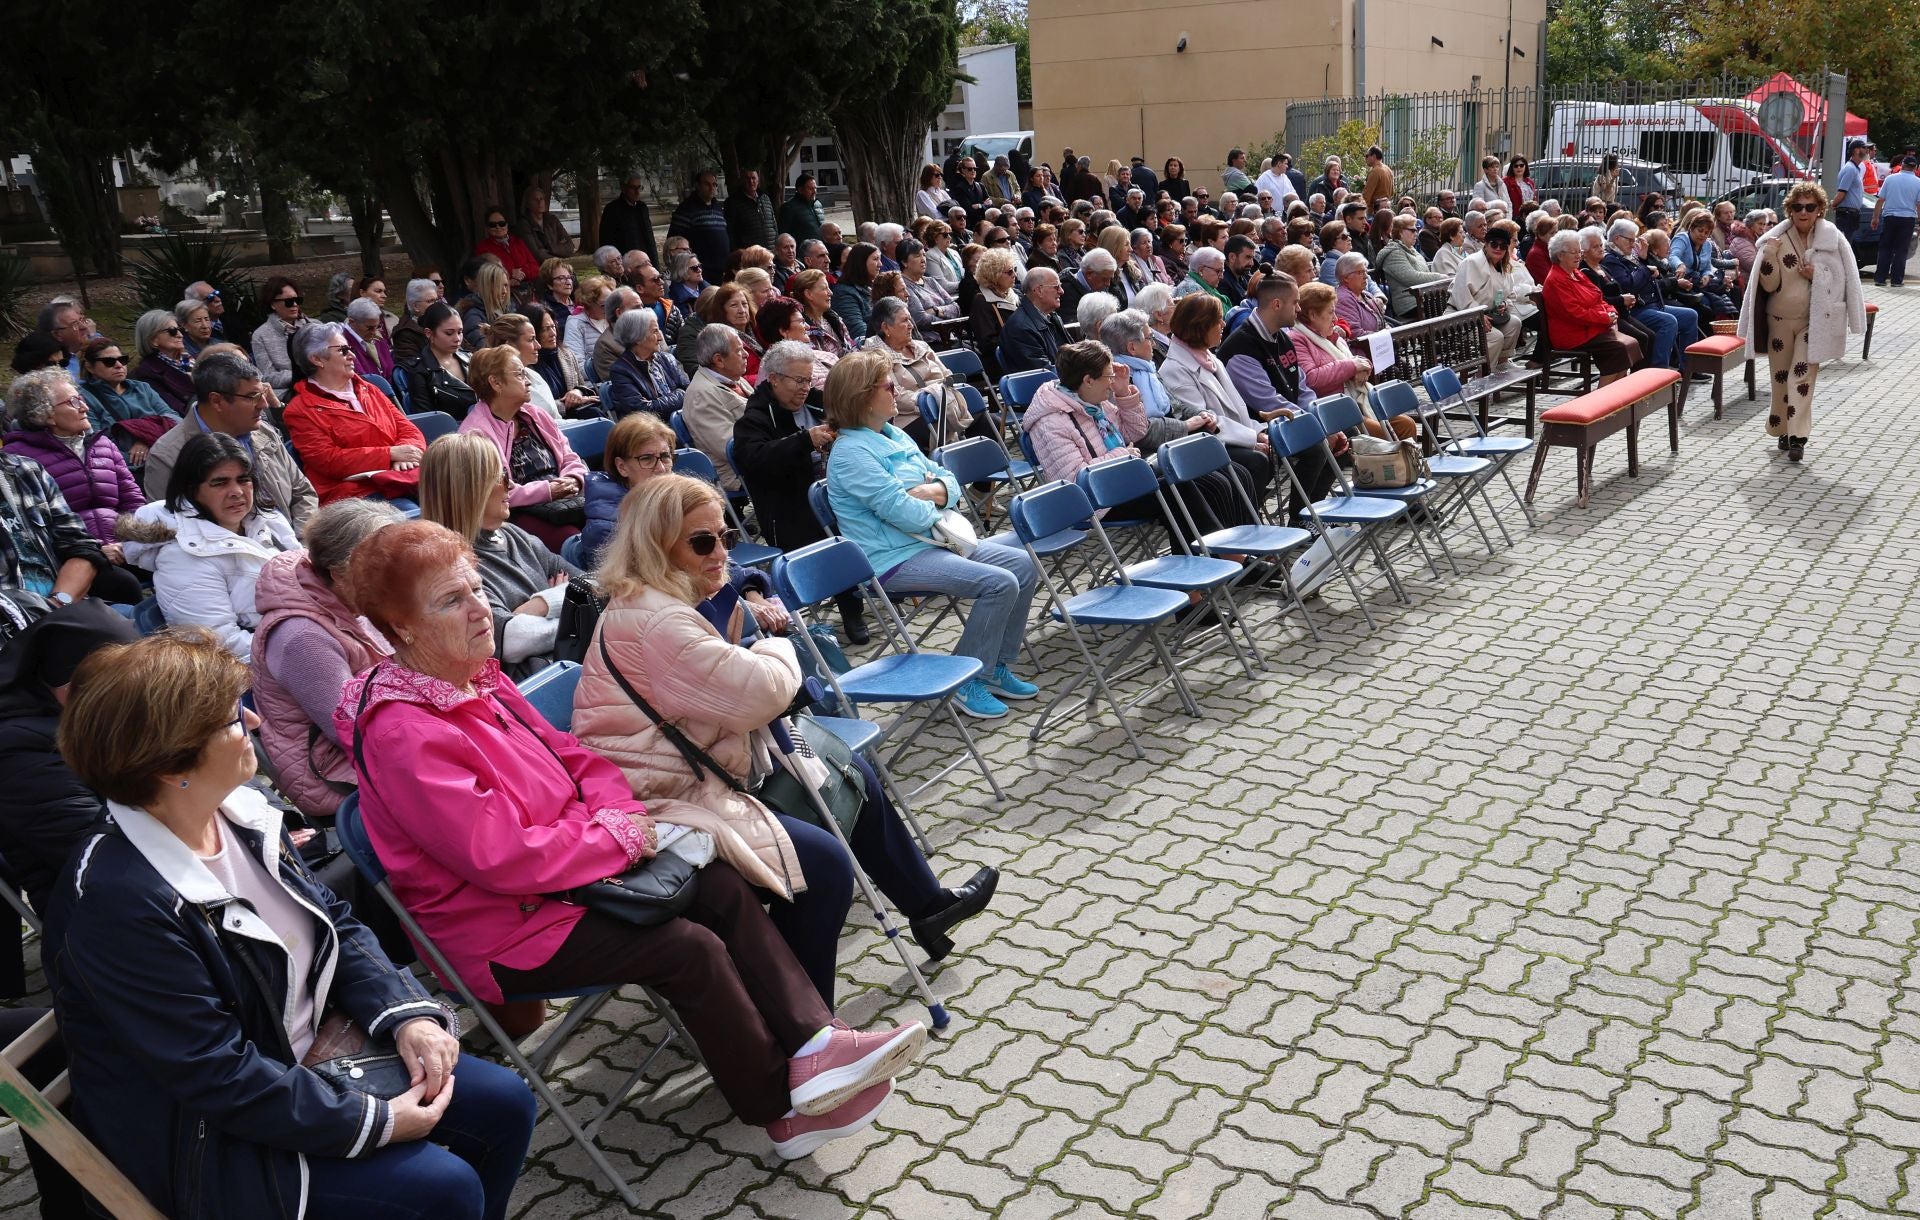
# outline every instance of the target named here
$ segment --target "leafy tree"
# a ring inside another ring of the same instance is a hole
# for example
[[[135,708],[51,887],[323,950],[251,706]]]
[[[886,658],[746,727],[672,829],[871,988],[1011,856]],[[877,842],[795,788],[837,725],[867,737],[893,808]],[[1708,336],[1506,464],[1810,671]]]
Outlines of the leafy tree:
[[[1612,80],[1657,81],[1678,79],[1686,72],[1681,53],[1693,42],[1692,9],[1680,0],[1557,0],[1551,7],[1547,32],[1547,78],[1550,85]]]
[[[840,154],[852,191],[852,204],[856,220],[910,217],[927,129],[948,104],[956,78],[959,26],[951,0],[895,0],[886,6],[887,39],[863,46],[864,70],[829,107]]]
[[[964,46],[1010,43],[1016,47],[1017,90],[1020,98],[1032,97],[1027,3],[1023,0],[969,0],[961,8],[961,41]]]

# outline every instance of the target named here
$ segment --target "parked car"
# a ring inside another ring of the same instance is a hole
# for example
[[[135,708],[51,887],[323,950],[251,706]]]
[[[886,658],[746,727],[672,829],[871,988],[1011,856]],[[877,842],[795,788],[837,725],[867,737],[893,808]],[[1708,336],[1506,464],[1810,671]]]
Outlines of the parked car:
[[[962,139],[959,149],[961,153],[985,158],[982,164],[990,166],[994,157],[1008,155],[1017,150],[1031,162],[1033,158],[1034,146],[1032,131],[969,134]]]
[[[1581,211],[1592,194],[1592,183],[1599,172],[1600,158],[1548,159],[1532,162],[1530,168],[1540,199],[1556,198],[1569,213]],[[1636,212],[1647,193],[1657,191],[1671,201],[1683,193],[1677,181],[1658,164],[1622,157],[1619,163],[1621,178],[1616,197],[1616,206]]]
[[[1750,184],[1724,194],[1712,202],[1733,202],[1737,215],[1744,217],[1751,210],[1767,209],[1784,218],[1784,200],[1787,193],[1800,179],[1794,178],[1773,178]],[[1868,195],[1861,224],[1851,237],[1857,262],[1861,267],[1872,266],[1878,257],[1878,231],[1871,228],[1869,223],[1872,209],[1877,199]]]

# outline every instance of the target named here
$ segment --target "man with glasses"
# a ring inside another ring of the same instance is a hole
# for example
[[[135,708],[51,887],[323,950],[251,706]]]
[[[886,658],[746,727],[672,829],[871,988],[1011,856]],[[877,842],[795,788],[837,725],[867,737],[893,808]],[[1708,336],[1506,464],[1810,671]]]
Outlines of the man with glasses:
[[[224,316],[225,306],[222,292],[206,281],[196,281],[185,289],[185,297],[202,301],[206,304],[212,325],[211,342],[228,341],[224,326]]]
[[[252,452],[256,506],[281,510],[298,533],[318,506],[317,493],[291,456],[279,434],[263,418],[270,401],[260,370],[236,354],[211,351],[198,360],[193,376],[197,405],[184,416],[181,423],[155,441],[149,451],[142,481],[149,501],[163,501],[170,474],[186,441],[200,432],[217,432],[232,436]]]
[[[686,238],[693,254],[702,265],[715,267],[717,276],[725,266],[730,249],[730,238],[725,212],[717,197],[717,175],[709,168],[696,173],[692,189],[672,214],[667,236]]]
[[[808,488],[825,475],[825,458],[834,437],[809,399],[815,355],[808,345],[785,339],[770,346],[761,358],[760,377],[732,430],[732,466],[750,494],[758,519],[771,544],[789,552],[827,537],[808,502]],[[855,645],[868,642],[863,599],[856,594],[837,599],[847,639]]]
[[[69,297],[58,296],[40,311],[37,328],[60,344],[67,357],[67,372],[77,385],[82,376],[79,355],[93,336],[93,326],[81,306]]]
[[[604,206],[599,223],[599,240],[619,252],[638,250],[646,253],[650,260],[657,261],[658,255],[650,209],[641,197],[643,182],[638,173],[629,173],[624,180],[620,193]]]

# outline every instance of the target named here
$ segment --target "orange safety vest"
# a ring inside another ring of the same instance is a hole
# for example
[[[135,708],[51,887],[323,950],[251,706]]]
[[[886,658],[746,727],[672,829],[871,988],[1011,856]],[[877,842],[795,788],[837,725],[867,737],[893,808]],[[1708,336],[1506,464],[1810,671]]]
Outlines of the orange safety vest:
[[[1863,189],[1864,193],[1870,195],[1877,195],[1880,178],[1873,162],[1871,158],[1862,163]]]

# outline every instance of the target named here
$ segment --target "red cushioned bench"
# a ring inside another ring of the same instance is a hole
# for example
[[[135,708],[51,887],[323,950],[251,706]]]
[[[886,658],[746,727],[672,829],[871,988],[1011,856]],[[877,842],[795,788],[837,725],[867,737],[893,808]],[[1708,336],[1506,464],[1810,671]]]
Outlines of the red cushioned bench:
[[[1671,450],[1678,454],[1680,414],[1685,380],[1675,369],[1642,369],[1545,411],[1539,418],[1542,428],[1525,496],[1527,503],[1533,500],[1550,447],[1573,447],[1577,453],[1578,507],[1586,508],[1590,500],[1593,454],[1598,442],[1623,430],[1627,433],[1629,476],[1637,477],[1639,468],[1638,425],[1642,419],[1664,408],[1668,411]]]
[[[1879,308],[1877,304],[1867,302],[1865,306],[1866,320],[1866,326],[1863,338],[1863,346],[1861,358],[1863,362],[1869,359],[1872,337],[1877,314]]]
[[[1714,419],[1723,419],[1723,399],[1724,375],[1744,363],[1748,400],[1753,401],[1757,395],[1754,358],[1745,341],[1734,335],[1715,334],[1698,340],[1685,349],[1689,375],[1708,373],[1713,375]],[[1683,384],[1681,393],[1683,413],[1689,385]]]

